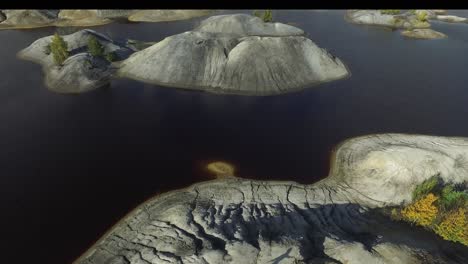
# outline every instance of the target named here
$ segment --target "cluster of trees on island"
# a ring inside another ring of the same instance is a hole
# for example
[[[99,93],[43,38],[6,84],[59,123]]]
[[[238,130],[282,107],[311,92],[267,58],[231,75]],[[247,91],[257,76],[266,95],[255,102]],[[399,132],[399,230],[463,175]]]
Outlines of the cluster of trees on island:
[[[413,192],[412,203],[406,206],[396,207],[390,209],[390,215],[392,219],[399,221],[405,221],[418,226],[421,226],[434,232],[447,240],[460,243],[468,246],[468,223],[467,219],[468,213],[468,193],[465,186],[461,184],[444,184],[439,176],[433,176],[416,187]]]
[[[68,43],[57,33],[55,33],[50,44],[46,46],[44,51],[47,55],[52,54],[54,62],[57,66],[63,65],[64,61],[68,58],[70,54],[68,50]],[[103,45],[98,41],[96,37],[92,36],[89,36],[88,41],[87,47],[88,51],[92,56],[104,58],[110,62],[117,60],[117,55],[113,52],[105,53],[105,49]]]

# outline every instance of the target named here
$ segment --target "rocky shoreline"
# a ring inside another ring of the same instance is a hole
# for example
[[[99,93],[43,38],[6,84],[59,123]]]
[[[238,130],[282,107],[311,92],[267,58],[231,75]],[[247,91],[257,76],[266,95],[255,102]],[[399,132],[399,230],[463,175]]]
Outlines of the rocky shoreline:
[[[457,183],[468,182],[468,175],[457,161],[468,155],[468,139],[398,134],[384,134],[360,137],[348,140],[340,144],[333,157],[333,165],[328,178],[311,185],[303,185],[293,182],[257,181],[235,178],[226,178],[196,184],[185,189],[173,191],[159,196],[144,203],[124,218],[91,248],[77,260],[75,264],[110,263],[302,263],[465,263],[468,259],[468,252],[464,246],[446,241],[424,230],[393,221],[376,213],[378,208],[410,202],[412,190],[423,181],[438,173],[444,181]]]

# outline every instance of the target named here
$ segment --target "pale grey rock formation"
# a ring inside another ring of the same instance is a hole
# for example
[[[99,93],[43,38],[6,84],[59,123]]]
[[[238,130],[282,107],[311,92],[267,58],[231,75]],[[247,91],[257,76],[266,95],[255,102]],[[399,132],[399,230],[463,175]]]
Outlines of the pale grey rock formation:
[[[346,263],[350,264],[367,263],[392,263],[396,264],[431,263],[468,263],[468,252],[464,246],[445,241],[428,231],[399,222],[394,222],[376,212],[377,208],[407,202],[415,186],[434,175],[439,175],[444,180],[450,182],[468,181],[468,139],[390,134],[360,137],[346,141],[339,146],[333,157],[333,165],[329,177],[315,184],[303,185],[292,182],[258,181],[229,178],[196,184],[190,187],[160,195],[144,203],[124,218],[74,263],[79,264],[201,263],[205,264],[234,263]]]
[[[215,11],[209,10],[141,10],[131,14],[128,18],[129,21],[140,22],[156,22],[169,21],[182,20],[209,15]]]
[[[98,10],[86,10],[68,9],[64,9],[59,11],[58,17],[59,19],[78,20],[84,19],[90,17],[94,17],[98,15]]]
[[[99,17],[97,10],[4,10],[6,20],[2,22],[0,17],[0,29],[12,29],[33,28],[51,26],[63,27],[74,26],[91,26],[100,25],[112,22],[112,20]]]
[[[464,170],[468,170],[468,138],[450,138],[430,136],[395,134],[382,134],[355,138],[346,141],[337,148],[335,163],[327,181],[331,179],[337,183],[341,182],[375,202],[365,202],[366,206],[391,205],[397,205],[410,202],[412,192],[416,186],[432,176],[439,175],[445,182],[460,183],[468,181],[468,173]]]
[[[59,20],[53,25],[58,26],[89,26],[100,25],[112,22],[112,19],[102,18],[98,16],[98,10],[60,10],[58,16]]]
[[[267,95],[285,93],[320,83],[339,79],[349,75],[347,68],[341,61],[303,36],[297,36],[303,33],[299,28],[277,23],[265,26],[260,26],[261,20],[248,15],[234,15],[232,16],[216,16],[203,21],[196,30],[187,32],[169,37],[141,51],[135,53],[121,64],[119,71],[120,76],[161,85],[219,93],[229,93],[251,95]]]
[[[448,37],[444,34],[440,32],[430,29],[413,29],[415,30],[410,30],[402,31],[401,33],[402,35],[410,38],[423,39],[439,39]]]
[[[107,37],[93,30],[85,29],[69,35],[63,36],[64,40],[68,43],[68,49],[70,56],[65,62],[63,66],[56,66],[53,60],[53,55],[45,52],[47,47],[51,42],[52,36],[48,36],[37,40],[29,46],[18,53],[18,57],[33,61],[42,65],[46,76],[46,83],[51,90],[64,93],[74,93],[87,91],[104,85],[108,82],[110,75],[114,70],[110,63],[105,63],[104,59],[94,58],[87,53],[87,44],[90,36],[95,37],[100,43],[104,47],[105,53],[114,52],[118,59],[123,59],[128,57],[134,50]]]
[[[380,10],[350,10],[346,12],[346,14],[345,18],[346,18],[351,22],[357,24],[375,25],[382,26],[387,26],[391,27],[395,26],[395,20],[393,15],[381,14]]]
[[[437,15],[436,18],[437,20],[445,22],[454,23],[467,23],[468,19],[467,18],[451,15]]]
[[[2,12],[6,15],[6,19],[0,24],[5,25],[23,26],[27,27],[42,26],[48,25],[56,21],[58,17],[59,10],[3,10]]]
[[[345,19],[350,22],[355,24],[359,24],[377,26],[381,26],[393,28],[426,28],[430,27],[430,23],[426,22],[419,21],[415,15],[408,12],[397,15],[382,14],[380,10],[348,10],[345,15]]]
[[[119,9],[110,9],[108,10],[102,9],[98,10],[97,11],[97,15],[102,18],[112,18],[110,19],[119,18],[127,18],[134,13],[138,11],[139,10]]]
[[[82,93],[104,86],[109,83],[110,77],[114,70],[108,61],[103,58],[98,57],[94,57],[88,53],[79,53],[68,58],[63,64],[63,66],[53,66],[47,69],[46,79],[46,83],[49,88],[56,92],[63,93]]]
[[[296,27],[280,23],[265,23],[258,17],[245,14],[235,14],[233,15],[223,15],[213,16],[202,21],[199,27],[196,28],[195,31],[212,33],[233,34],[241,36],[274,36],[278,37],[283,36],[300,36],[304,34],[304,31]]]

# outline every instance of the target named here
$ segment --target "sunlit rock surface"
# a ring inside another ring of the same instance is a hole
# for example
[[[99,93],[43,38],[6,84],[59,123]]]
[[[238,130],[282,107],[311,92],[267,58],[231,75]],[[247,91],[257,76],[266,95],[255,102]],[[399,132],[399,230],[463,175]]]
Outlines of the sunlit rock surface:
[[[232,34],[242,36],[267,36],[274,37],[299,36],[304,35],[304,31],[296,27],[281,23],[265,23],[258,17],[245,14],[235,14],[233,15],[225,15],[213,16],[203,20],[199,26],[194,30],[200,32],[228,34]]]
[[[99,17],[106,18],[112,18],[110,19],[119,18],[126,18],[139,10],[121,9],[99,9],[101,10],[97,10],[97,14]]]
[[[58,17],[59,10],[16,10],[2,10],[2,12],[7,18],[0,24],[4,26],[31,27],[47,25],[52,23],[56,21]]]
[[[128,18],[129,21],[142,22],[156,22],[169,21],[182,20],[209,15],[215,11],[209,10],[139,10],[139,11],[132,13]]]
[[[438,20],[446,22],[455,23],[467,23],[468,19],[467,18],[451,15],[437,15],[436,18]]]
[[[416,29],[412,30],[406,30],[401,32],[402,35],[410,38],[421,39],[439,39],[448,37],[444,34],[440,32],[430,29]]]
[[[265,23],[259,18],[247,15],[222,15],[208,18],[195,30],[168,37],[148,48],[134,54],[123,62],[118,75],[142,81],[166,86],[220,93],[228,93],[248,95],[268,95],[285,93],[305,88],[314,85],[343,78],[350,74],[341,60],[319,47],[311,40],[301,35],[303,31],[295,27],[279,23]]]
[[[144,21],[149,22],[169,21],[182,20],[209,14],[213,12],[209,10],[145,10],[93,9],[72,9],[52,10],[42,9],[44,10],[32,9],[26,10],[0,10],[0,29],[25,29],[52,26],[60,27],[79,26],[96,26],[110,23],[116,20]]]
[[[339,146],[333,157],[333,165],[329,177],[315,184],[303,185],[292,182],[258,181],[230,178],[200,183],[184,189],[166,193],[146,202],[132,212],[113,228],[99,241],[75,262],[79,264],[157,263],[366,263],[468,263],[468,250],[462,245],[444,241],[433,233],[399,222],[394,222],[376,212],[376,208],[408,202],[415,186],[434,175],[438,175],[446,181],[455,182],[468,181],[468,139],[392,134],[383,134],[356,138],[346,141]]]
[[[100,25],[112,22],[112,19],[103,18],[98,16],[98,10],[60,10],[58,16],[59,20],[54,24],[57,26],[89,26]]]

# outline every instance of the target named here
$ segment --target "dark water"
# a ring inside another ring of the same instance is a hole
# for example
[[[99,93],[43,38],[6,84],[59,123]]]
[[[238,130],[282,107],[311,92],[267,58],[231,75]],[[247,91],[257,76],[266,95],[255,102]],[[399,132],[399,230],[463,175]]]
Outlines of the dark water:
[[[343,21],[343,11],[276,11],[274,19],[281,22],[292,23],[305,30],[312,40],[343,60],[353,73],[350,78],[326,84],[298,93],[268,97],[227,96],[183,91],[144,84],[129,80],[113,80],[111,87],[76,96],[52,93],[44,86],[40,65],[16,59],[15,54],[38,38],[52,34],[54,29],[0,31],[0,172],[1,240],[4,244],[1,258],[8,263],[69,263],[97,239],[116,221],[137,205],[156,193],[185,186],[203,179],[205,175],[199,168],[202,160],[224,160],[237,165],[240,176],[261,179],[279,179],[310,183],[327,176],[330,153],[334,146],[346,138],[373,133],[398,132],[453,136],[468,136],[468,59],[468,24],[434,23],[433,28],[447,34],[449,39],[429,41],[408,40],[400,36],[399,32],[349,24]],[[158,41],[167,36],[190,30],[200,19],[187,21],[163,23],[116,23],[93,28],[116,39],[132,38],[147,41]],[[468,15],[466,11],[456,11],[460,15]]]

